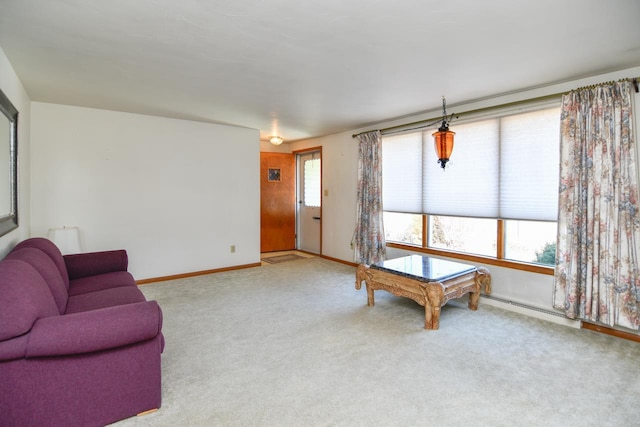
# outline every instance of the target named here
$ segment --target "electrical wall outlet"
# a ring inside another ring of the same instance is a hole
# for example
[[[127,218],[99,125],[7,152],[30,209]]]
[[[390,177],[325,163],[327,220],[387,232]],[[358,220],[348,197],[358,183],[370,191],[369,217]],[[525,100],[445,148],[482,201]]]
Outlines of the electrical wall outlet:
[[[235,245],[231,245],[230,248],[230,253],[235,253],[236,251],[236,247]]]

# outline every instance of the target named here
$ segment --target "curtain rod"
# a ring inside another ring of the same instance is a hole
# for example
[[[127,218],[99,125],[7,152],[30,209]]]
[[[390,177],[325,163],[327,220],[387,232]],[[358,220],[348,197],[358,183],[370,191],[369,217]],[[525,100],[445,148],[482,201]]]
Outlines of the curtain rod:
[[[473,114],[498,109],[504,108],[537,101],[542,101],[552,99],[560,96],[563,93],[558,93],[520,101],[516,101],[491,107],[487,107],[466,111],[462,113],[452,113],[456,118],[461,115]],[[402,130],[402,131],[409,130],[414,130],[426,127],[438,121],[442,120],[442,116],[422,120],[380,129],[378,130],[384,134],[390,134]],[[371,131],[365,131],[352,135],[352,139],[360,135]]]
[[[475,114],[492,110],[515,106],[528,103],[554,99],[569,92],[559,92],[552,94],[520,101],[516,101],[508,103],[466,111],[462,113],[455,113],[452,115],[457,117],[461,115]],[[377,129],[383,134],[391,134],[397,132],[415,130],[427,127],[442,119],[442,116],[422,120],[380,129]],[[633,84],[636,93],[639,93],[638,80],[640,77],[629,79],[621,79],[621,81],[626,80],[630,80]],[[377,130],[373,130],[360,132],[352,135],[352,138],[356,138],[360,135]]]

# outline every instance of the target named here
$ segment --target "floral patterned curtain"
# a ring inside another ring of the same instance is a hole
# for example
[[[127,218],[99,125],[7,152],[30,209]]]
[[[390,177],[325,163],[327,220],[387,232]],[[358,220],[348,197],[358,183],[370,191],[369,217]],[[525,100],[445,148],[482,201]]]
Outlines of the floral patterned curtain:
[[[559,215],[554,297],[554,307],[564,311],[568,317],[638,330],[640,326],[640,274],[639,270],[640,230],[636,152],[633,129],[632,86],[629,80],[576,90],[563,96],[561,113]]]
[[[354,235],[355,262],[369,265],[385,259],[386,251],[383,222],[382,191],[382,139],[380,131],[372,131],[358,136],[359,143],[358,175],[356,228]]]

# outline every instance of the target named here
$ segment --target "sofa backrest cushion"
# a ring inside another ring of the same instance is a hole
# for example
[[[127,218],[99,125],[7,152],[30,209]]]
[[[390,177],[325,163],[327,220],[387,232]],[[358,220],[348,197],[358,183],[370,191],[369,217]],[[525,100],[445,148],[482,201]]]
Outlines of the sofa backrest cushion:
[[[32,247],[24,247],[15,249],[6,256],[6,260],[12,259],[17,260],[21,260],[31,265],[42,277],[49,288],[57,306],[59,314],[63,314],[66,308],[68,299],[68,291],[60,272],[50,257],[46,253],[39,249]]]
[[[28,333],[37,319],[50,316],[59,315],[57,307],[49,288],[40,274],[30,265],[23,261],[17,260],[2,260],[0,264],[0,341],[6,340]]]
[[[36,237],[27,239],[19,243],[14,249],[14,250],[26,247],[33,247],[41,250],[50,257],[58,269],[65,284],[67,291],[69,287],[69,278],[65,262],[62,254],[58,247],[51,241],[45,238]]]

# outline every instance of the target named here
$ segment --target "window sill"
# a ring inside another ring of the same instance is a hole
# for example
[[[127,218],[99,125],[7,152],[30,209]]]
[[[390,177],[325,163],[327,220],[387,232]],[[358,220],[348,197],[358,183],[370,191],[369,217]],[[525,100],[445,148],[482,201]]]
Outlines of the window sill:
[[[404,244],[388,242],[387,247],[423,253],[425,254],[457,259],[502,267],[548,275],[554,275],[555,269],[552,267],[527,263],[508,260],[504,260],[482,256],[434,249],[415,246]]]

